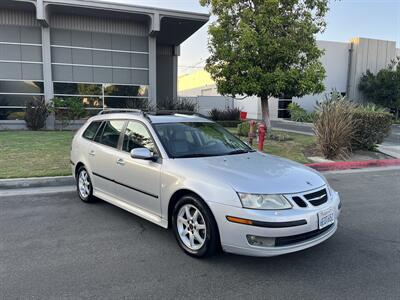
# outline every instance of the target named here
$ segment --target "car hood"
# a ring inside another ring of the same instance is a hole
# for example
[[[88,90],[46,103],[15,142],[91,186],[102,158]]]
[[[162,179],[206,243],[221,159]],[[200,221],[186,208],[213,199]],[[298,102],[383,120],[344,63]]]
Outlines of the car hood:
[[[219,156],[199,158],[179,159],[175,161],[184,164],[184,168],[191,171],[187,173],[195,172],[195,174],[204,180],[211,180],[222,183],[223,182],[229,185],[237,192],[250,193],[280,194],[297,193],[318,188],[326,184],[324,177],[314,170],[289,160],[274,156],[258,152],[252,152],[250,153],[224,156]]]

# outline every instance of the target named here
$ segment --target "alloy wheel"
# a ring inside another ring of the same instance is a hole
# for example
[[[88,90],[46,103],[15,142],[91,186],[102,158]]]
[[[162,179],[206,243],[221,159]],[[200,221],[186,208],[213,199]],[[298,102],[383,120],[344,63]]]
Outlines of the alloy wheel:
[[[177,220],[177,228],[179,237],[186,247],[192,250],[197,250],[201,248],[204,244],[206,240],[206,227],[205,220],[198,208],[193,205],[189,204],[184,204],[180,209],[178,213]]]
[[[79,174],[78,184],[79,192],[82,198],[86,198],[90,196],[91,184],[89,178],[89,176],[86,170],[82,170]]]

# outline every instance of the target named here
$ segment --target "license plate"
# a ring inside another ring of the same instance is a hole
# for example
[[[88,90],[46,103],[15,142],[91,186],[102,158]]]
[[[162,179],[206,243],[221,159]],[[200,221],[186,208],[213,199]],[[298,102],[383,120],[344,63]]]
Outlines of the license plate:
[[[320,229],[324,228],[334,223],[335,219],[335,214],[333,209],[331,208],[329,208],[318,213],[319,226],[319,230]]]

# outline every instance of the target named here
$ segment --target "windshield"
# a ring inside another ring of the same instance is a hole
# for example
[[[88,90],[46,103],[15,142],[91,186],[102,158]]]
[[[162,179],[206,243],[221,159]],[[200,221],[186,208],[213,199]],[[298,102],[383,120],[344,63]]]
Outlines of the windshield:
[[[180,123],[168,123],[152,124],[170,158],[176,158],[203,157],[212,156],[231,155],[245,153],[253,151],[250,147],[216,123],[206,122],[184,122]]]

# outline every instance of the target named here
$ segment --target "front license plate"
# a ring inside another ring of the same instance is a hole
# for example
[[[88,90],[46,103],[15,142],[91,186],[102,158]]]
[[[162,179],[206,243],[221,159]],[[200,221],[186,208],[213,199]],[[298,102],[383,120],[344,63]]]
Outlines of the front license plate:
[[[319,227],[319,229],[321,229],[330,225],[334,223],[335,218],[335,214],[333,209],[331,208],[329,208],[318,213]]]

